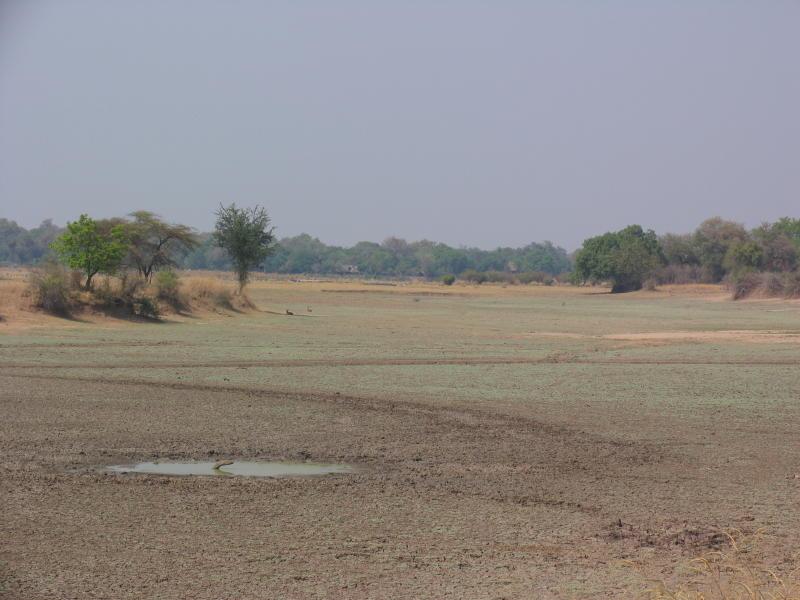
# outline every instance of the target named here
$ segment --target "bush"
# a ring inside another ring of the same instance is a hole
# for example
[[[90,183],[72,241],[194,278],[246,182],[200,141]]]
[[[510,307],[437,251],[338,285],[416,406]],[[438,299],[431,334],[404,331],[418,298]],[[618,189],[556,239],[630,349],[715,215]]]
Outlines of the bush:
[[[146,282],[143,278],[136,274],[131,274],[125,271],[120,278],[120,283],[119,296],[126,302],[131,303],[139,294],[145,286]]]
[[[177,310],[184,308],[185,303],[180,292],[180,282],[177,274],[169,270],[160,271],[156,274],[155,279],[156,295],[158,299],[167,303]]]
[[[551,285],[553,279],[551,275],[541,271],[528,271],[518,274],[516,277],[519,283],[524,284],[538,283],[543,284],[550,279]]]
[[[456,279],[455,275],[450,274],[446,274],[441,277],[441,280],[444,285],[450,286],[454,283]]]
[[[63,316],[68,316],[71,308],[71,300],[70,295],[71,289],[68,276],[65,270],[57,265],[47,265],[43,271],[34,273],[31,277],[30,284],[30,290],[33,301],[33,305],[47,312]]]
[[[145,294],[144,290],[146,283],[142,277],[124,271],[117,280],[107,277],[103,278],[91,293],[96,306],[106,311],[155,319],[159,317],[159,310],[155,299]]]
[[[783,284],[783,293],[786,298],[800,298],[800,272],[794,272],[785,274]]]
[[[479,285],[487,281],[487,277],[485,273],[480,272],[473,269],[464,271],[461,275],[461,279],[474,283]]]
[[[470,269],[463,272],[460,277],[464,280],[479,284],[486,282],[499,283],[516,283],[516,280],[513,274],[501,271],[490,271],[482,272]]]
[[[121,299],[117,293],[112,288],[110,278],[104,278],[99,285],[94,288],[91,293],[94,299],[98,301],[101,305],[109,307],[121,304]]]
[[[166,270],[164,271],[159,271],[155,277],[155,285],[159,296],[169,297],[177,294],[179,286],[179,279],[176,273],[170,270]]]
[[[765,273],[763,276],[763,287],[766,294],[771,297],[778,297],[784,295],[784,278],[776,273]]]
[[[486,281],[494,283],[503,283],[512,284],[516,283],[516,279],[512,273],[501,271],[488,271],[484,274],[486,278]]]
[[[69,275],[70,289],[75,290],[79,289],[82,285],[83,275],[81,271],[75,270],[70,270]]]
[[[647,291],[656,291],[657,287],[657,282],[656,278],[652,277],[646,279],[643,285],[644,289]]]
[[[760,274],[752,272],[749,272],[732,278],[730,284],[734,301],[735,300],[742,299],[750,296],[762,286],[762,278]]]
[[[140,296],[132,300],[131,304],[132,314],[142,317],[155,319],[159,317],[159,311],[156,302],[151,298],[147,296]]]
[[[697,265],[685,265],[669,264],[657,270],[655,274],[656,283],[661,285],[670,284],[683,284],[700,283],[705,282],[707,278],[703,268]]]
[[[102,307],[110,308],[127,306],[131,308],[134,302],[139,295],[144,285],[144,281],[137,276],[131,276],[128,272],[123,272],[117,281],[109,277],[101,279],[99,285],[95,286],[91,293],[95,301]]]
[[[783,274],[775,273],[766,273],[750,272],[731,277],[728,284],[734,300],[745,298],[757,294],[764,297],[783,297],[789,299],[800,298],[800,272],[796,271]]]

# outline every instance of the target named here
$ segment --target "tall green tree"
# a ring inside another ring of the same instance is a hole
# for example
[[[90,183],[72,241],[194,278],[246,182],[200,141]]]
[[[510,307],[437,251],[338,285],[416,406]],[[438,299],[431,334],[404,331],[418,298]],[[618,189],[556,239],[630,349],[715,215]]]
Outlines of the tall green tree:
[[[800,220],[790,219],[785,217],[774,223],[764,223],[752,231],[752,237],[761,247],[763,251],[763,268],[768,271],[779,272],[789,272],[795,270],[798,264],[798,254],[800,250]]]
[[[632,225],[622,230],[608,233],[587,239],[576,255],[575,276],[581,282],[591,281],[595,282],[608,281],[612,283],[612,293],[631,291],[641,289],[646,278],[651,275],[663,260],[657,236],[652,230],[645,231],[638,225]]]
[[[705,277],[712,282],[721,281],[726,274],[726,257],[733,246],[748,240],[748,233],[741,224],[725,220],[718,217],[713,217],[700,224],[694,233],[694,244],[701,264],[705,272]]]
[[[65,232],[52,242],[51,247],[56,253],[61,261],[71,268],[83,271],[86,278],[84,286],[87,290],[91,289],[93,277],[98,273],[113,274],[119,267],[128,250],[128,242],[123,224],[118,224],[107,227],[100,227],[96,221],[86,215],[82,214],[77,221],[68,223]]]
[[[800,250],[800,219],[798,219],[787,217],[782,217],[771,226],[778,233],[785,235]]]
[[[694,239],[691,234],[664,234],[659,240],[666,263],[674,265],[699,265],[700,261]]]
[[[177,255],[188,253],[197,247],[199,242],[192,229],[188,226],[164,222],[160,217],[149,211],[136,211],[130,215],[134,220],[124,225],[130,241],[129,252],[129,261],[145,279],[150,282],[155,271],[162,269],[177,267]]]
[[[763,267],[764,261],[764,251],[762,246],[756,241],[748,240],[731,245],[725,257],[724,262],[726,271],[735,275],[739,275],[745,272],[759,270]]]
[[[274,242],[274,230],[270,225],[271,221],[266,210],[259,205],[252,208],[238,208],[235,203],[226,207],[221,205],[216,213],[217,219],[213,236],[216,244],[228,252],[238,279],[240,293],[248,282],[250,270],[260,265],[272,251]]]

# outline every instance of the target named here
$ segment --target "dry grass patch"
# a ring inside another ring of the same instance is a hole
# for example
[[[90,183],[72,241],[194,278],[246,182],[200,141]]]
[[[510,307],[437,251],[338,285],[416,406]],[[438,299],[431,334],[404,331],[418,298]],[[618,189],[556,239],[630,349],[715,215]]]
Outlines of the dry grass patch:
[[[235,284],[229,283],[214,277],[188,277],[183,280],[182,288],[189,305],[202,308],[223,309],[235,311],[253,309],[256,307],[246,294],[237,292]]]
[[[117,276],[97,276],[93,289],[88,291],[81,288],[79,278],[72,277],[73,273],[57,265],[47,265],[42,268],[29,270],[0,270],[0,323],[37,324],[46,315],[64,318],[79,315],[84,319],[93,315],[127,319],[134,316],[155,319],[164,314],[209,310],[240,312],[257,308],[246,294],[239,294],[235,282],[214,276],[180,277],[172,271],[159,272],[151,284],[132,273],[123,273]]]
[[[27,292],[27,284],[21,280],[0,281],[0,320],[5,320],[12,313],[20,309],[29,307],[30,302],[30,298]]]
[[[690,566],[691,581],[672,587],[662,580],[651,580],[653,587],[645,592],[650,600],[800,600],[800,567],[792,566],[791,570],[774,568],[766,564],[765,556],[761,549],[764,536],[762,530],[748,536],[736,530],[724,533],[729,548],[708,553],[693,560]],[[792,564],[797,565],[797,555]]]

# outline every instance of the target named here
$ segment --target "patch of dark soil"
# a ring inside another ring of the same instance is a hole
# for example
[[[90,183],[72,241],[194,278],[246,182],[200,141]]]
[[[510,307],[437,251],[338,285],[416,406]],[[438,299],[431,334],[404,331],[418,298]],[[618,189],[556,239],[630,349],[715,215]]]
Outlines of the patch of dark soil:
[[[660,531],[653,528],[643,527],[618,519],[607,526],[601,537],[610,542],[630,540],[638,547],[658,547],[662,548],[678,546],[687,551],[694,552],[709,550],[717,550],[729,544],[729,539],[726,534],[718,530],[699,527],[684,526],[674,530],[670,527]]]
[[[709,549],[716,550],[722,547],[729,545],[729,539],[726,534],[717,530],[712,530],[694,527],[686,527],[677,532],[668,534],[662,538],[663,543],[695,549]]]

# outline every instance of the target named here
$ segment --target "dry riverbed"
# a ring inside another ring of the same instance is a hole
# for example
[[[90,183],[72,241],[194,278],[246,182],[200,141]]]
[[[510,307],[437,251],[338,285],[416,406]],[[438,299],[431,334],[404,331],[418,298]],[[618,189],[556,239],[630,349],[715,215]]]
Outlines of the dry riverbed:
[[[685,580],[691,557],[725,546],[724,529],[769,530],[762,551],[767,562],[786,570],[800,535],[800,448],[798,444],[798,306],[791,304],[736,304],[670,293],[619,298],[571,291],[465,290],[440,298],[402,289],[376,293],[338,293],[314,284],[256,285],[252,296],[263,309],[313,305],[314,320],[259,313],[158,325],[129,324],[102,329],[90,323],[15,331],[0,338],[0,443],[1,447],[0,595],[10,598],[506,598],[636,597],[647,584],[625,561],[641,563],[647,575],[671,581]],[[142,461],[305,460],[353,465],[353,472],[300,478],[184,477],[109,472],[105,467]],[[686,331],[736,331],[735,335],[686,335]]]

